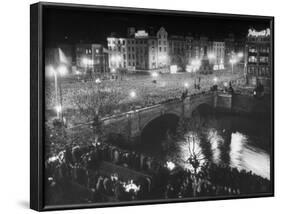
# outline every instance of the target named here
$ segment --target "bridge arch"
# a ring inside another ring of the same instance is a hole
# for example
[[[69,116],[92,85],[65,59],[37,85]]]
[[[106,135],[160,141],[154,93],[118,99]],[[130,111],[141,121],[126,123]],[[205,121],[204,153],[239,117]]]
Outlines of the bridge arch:
[[[141,130],[141,134],[140,135],[142,144],[155,144],[155,145],[159,144],[162,140],[166,138],[167,134],[167,132],[171,132],[172,133],[176,131],[177,125],[180,118],[179,114],[173,113],[166,113],[159,116],[153,118],[145,124]]]
[[[213,105],[212,107],[209,103],[201,103],[197,105],[192,109],[191,117],[192,116],[197,116],[195,115],[205,116],[210,115],[208,114],[212,113],[213,109]]]

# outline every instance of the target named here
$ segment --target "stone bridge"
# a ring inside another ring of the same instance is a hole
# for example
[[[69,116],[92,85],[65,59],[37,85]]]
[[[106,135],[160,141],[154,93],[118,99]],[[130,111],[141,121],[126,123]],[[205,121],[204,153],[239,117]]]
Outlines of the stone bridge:
[[[144,128],[150,123],[156,119],[162,116],[167,115],[172,115],[178,118],[183,117],[191,117],[192,113],[202,106],[208,106],[214,108],[221,107],[225,109],[231,109],[232,105],[232,95],[228,94],[221,93],[215,92],[204,92],[206,93],[197,94],[188,96],[183,100],[178,99],[171,101],[140,109],[135,110],[105,118],[102,119],[106,132],[109,133],[121,134],[124,138],[131,139],[138,138],[141,134]]]

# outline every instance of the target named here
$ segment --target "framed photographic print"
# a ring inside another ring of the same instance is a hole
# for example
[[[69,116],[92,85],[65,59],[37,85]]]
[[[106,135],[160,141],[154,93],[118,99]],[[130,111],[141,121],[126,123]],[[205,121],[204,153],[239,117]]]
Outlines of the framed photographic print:
[[[165,10],[114,7],[40,2],[30,6],[31,83],[30,88],[31,97],[30,186],[30,208],[40,211],[49,210],[194,201],[274,196],[274,18],[267,16],[237,15]]]

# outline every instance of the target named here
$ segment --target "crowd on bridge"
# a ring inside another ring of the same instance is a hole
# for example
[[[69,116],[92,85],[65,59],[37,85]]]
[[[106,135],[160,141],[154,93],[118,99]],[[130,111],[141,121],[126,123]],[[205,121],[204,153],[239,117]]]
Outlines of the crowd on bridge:
[[[82,82],[64,82],[62,85],[62,103],[65,117],[68,117],[67,110],[79,109],[77,106],[87,108],[95,105],[95,103],[89,104],[90,96],[99,96],[103,98],[103,106],[100,110],[99,114],[103,117],[149,106],[173,100],[177,100],[190,95],[206,92],[214,89],[213,86],[217,86],[217,89],[225,90],[225,83],[230,84],[231,91],[238,83],[238,81],[232,81],[241,78],[239,75],[221,74],[217,77],[218,74],[210,75],[198,75],[198,77],[189,76],[191,74],[181,73],[183,74],[167,75],[159,75],[157,81],[152,81],[151,76],[131,77],[127,77],[123,80],[109,81],[110,80],[103,81],[97,85],[94,81]],[[48,82],[46,85],[46,109],[54,109],[56,105],[54,86],[52,82]],[[134,96],[130,96],[130,92],[134,92]],[[73,115],[73,111],[71,111],[69,117]]]
[[[260,177],[244,170],[240,171],[234,168],[228,166],[216,165],[210,162],[206,162],[198,173],[194,173],[189,170],[184,169],[177,165],[172,169],[168,167],[166,163],[135,151],[122,149],[116,146],[105,143],[98,143],[91,146],[84,147],[76,146],[67,148],[54,156],[47,158],[45,162],[46,196],[47,204],[58,204],[67,202],[71,203],[94,202],[124,201],[150,199],[179,198],[207,196],[229,196],[259,192],[265,192],[269,190],[270,186],[270,182],[266,179]],[[107,169],[108,165],[113,167]]]

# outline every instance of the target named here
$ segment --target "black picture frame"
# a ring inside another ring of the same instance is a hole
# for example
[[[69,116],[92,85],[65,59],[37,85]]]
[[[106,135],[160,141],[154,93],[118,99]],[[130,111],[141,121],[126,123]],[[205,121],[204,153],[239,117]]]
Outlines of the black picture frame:
[[[116,7],[89,5],[58,3],[39,2],[30,6],[30,208],[39,211],[70,209],[85,208],[93,208],[115,206],[125,206],[134,205],[157,204],[195,201],[218,200],[246,198],[263,197],[270,197],[274,196],[274,17],[268,16],[241,15],[235,14],[211,13],[192,12],[186,11],[162,10],[138,8]],[[167,14],[175,14],[181,16],[201,16],[205,18],[212,17],[220,17],[218,18],[229,17],[239,20],[243,20],[245,18],[255,18],[270,21],[271,39],[271,55],[272,79],[271,88],[272,92],[271,96],[272,116],[271,114],[272,127],[272,131],[271,135],[273,144],[272,143],[271,162],[270,160],[271,168],[271,193],[243,195],[238,197],[232,196],[227,197],[223,196],[181,199],[159,200],[124,202],[101,203],[95,204],[81,204],[69,205],[45,206],[44,203],[44,123],[45,116],[44,109],[45,104],[44,97],[45,97],[44,90],[45,77],[44,74],[44,37],[43,28],[44,30],[43,20],[44,8],[68,8],[80,10],[96,10],[103,9],[121,12],[127,11],[131,11]]]

